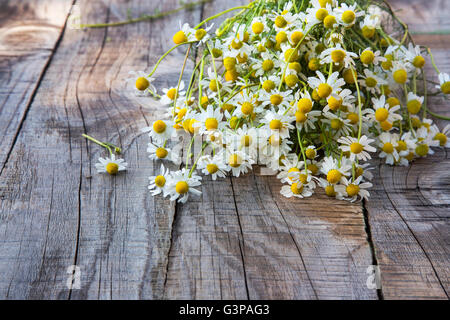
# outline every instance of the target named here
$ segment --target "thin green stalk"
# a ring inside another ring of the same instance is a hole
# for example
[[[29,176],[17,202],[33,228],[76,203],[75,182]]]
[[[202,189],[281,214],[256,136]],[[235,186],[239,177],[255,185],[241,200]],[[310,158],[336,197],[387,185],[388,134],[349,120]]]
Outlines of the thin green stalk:
[[[161,57],[157,62],[155,66],[151,72],[148,76],[149,77],[151,77],[156,71],[163,59],[166,57],[173,51],[177,48],[183,45],[190,44],[196,43],[194,42],[196,41],[193,41],[189,42],[184,42],[180,44],[176,45],[171,48],[165,53],[161,56]]]
[[[252,7],[252,3],[247,6],[240,6],[232,8],[231,8],[213,16],[206,19],[196,26],[194,29],[198,29],[199,28],[203,25],[210,21],[215,19],[223,15],[236,10],[243,9],[245,10],[250,8]]]
[[[144,15],[138,18],[130,19],[123,21],[107,23],[85,24],[80,24],[79,27],[82,28],[95,28],[114,27],[137,23],[148,20],[153,20],[161,18],[172,15],[184,10],[191,10],[195,7],[212,1],[213,0],[201,0],[199,1],[185,4],[175,9],[158,13],[151,15]]]

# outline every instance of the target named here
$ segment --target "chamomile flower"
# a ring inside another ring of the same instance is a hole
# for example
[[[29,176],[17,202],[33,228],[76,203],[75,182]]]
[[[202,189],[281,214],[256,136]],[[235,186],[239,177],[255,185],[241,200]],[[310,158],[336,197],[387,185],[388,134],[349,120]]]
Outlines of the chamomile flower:
[[[355,2],[354,4],[350,6],[344,3],[341,3],[340,7],[336,8],[335,11],[337,15],[339,18],[338,20],[340,24],[346,27],[350,27],[354,25],[358,17],[364,16],[364,12],[360,11],[357,11],[356,8],[357,4]]]
[[[216,181],[217,177],[221,178],[225,178],[226,176],[227,166],[224,162],[224,157],[223,153],[219,153],[213,156],[207,155],[200,158],[198,162],[198,169],[202,171],[203,174],[207,175],[211,175],[212,179]]]
[[[233,176],[238,177],[242,174],[246,174],[255,162],[252,158],[249,157],[246,153],[242,151],[232,150],[227,148],[226,152],[227,170],[232,172]]]
[[[214,109],[212,105],[208,105],[207,109],[201,111],[196,118],[197,122],[193,124],[194,128],[199,128],[199,134],[211,133],[211,131],[222,130],[225,128],[225,124],[222,120],[223,118],[223,114],[219,108]]]
[[[317,89],[317,93],[320,98],[324,99],[329,97],[333,93],[340,92],[341,88],[345,83],[344,79],[339,79],[339,72],[333,72],[326,80],[324,75],[320,71],[316,71],[317,77],[308,77],[308,83],[313,89]]]
[[[364,68],[364,75],[360,76],[361,80],[359,80],[359,83],[364,87],[371,93],[374,94],[379,94],[380,92],[380,86],[388,84],[388,82],[378,75],[372,71],[366,68],[365,70]]]
[[[353,162],[355,159],[366,161],[371,159],[369,152],[374,152],[377,150],[369,144],[375,141],[374,139],[370,139],[364,135],[359,139],[350,136],[342,137],[337,141],[341,144],[340,149],[344,152],[350,152],[350,158]]]
[[[367,189],[372,187],[372,183],[368,182],[362,182],[362,175],[355,180],[351,181],[344,177],[341,185],[336,186],[337,191],[345,195],[345,199],[351,202],[355,202],[358,198],[367,200],[369,198],[370,194]]]
[[[252,65],[252,68],[255,72],[255,76],[258,77],[262,76],[271,72],[278,68],[279,68],[280,64],[279,60],[270,53],[268,52],[263,52],[259,58],[258,59],[254,59],[252,60],[256,62]]]
[[[170,180],[170,170],[165,168],[163,164],[161,164],[160,172],[159,175],[149,177],[150,183],[149,187],[148,188],[153,197],[154,196],[163,193],[163,197],[167,196],[167,188],[166,184],[167,180]]]
[[[407,99],[407,108],[409,113],[414,114],[418,114],[421,109],[422,105],[424,101],[424,97],[417,96],[417,95],[412,92],[408,92]]]
[[[177,164],[181,161],[180,160],[178,153],[178,147],[174,150],[171,149],[164,146],[158,146],[152,143],[149,143],[148,146],[147,151],[149,154],[149,158],[152,160],[161,160],[173,162],[173,163]]]
[[[154,78],[148,77],[148,74],[143,71],[130,71],[129,74],[130,76],[126,81],[128,84],[133,85],[135,93],[140,96],[149,95],[150,91],[154,93],[158,92],[157,91],[153,84],[155,80]]]
[[[450,148],[450,138],[449,140],[450,134],[450,124],[449,124],[441,131],[440,132],[438,128],[435,124],[431,127],[432,135],[434,135],[433,140],[437,140],[439,142],[439,146],[445,148]]]
[[[170,139],[173,136],[174,132],[174,127],[175,123],[171,120],[156,120],[152,125],[151,127],[147,127],[142,129],[142,132],[149,132],[149,135],[155,143],[163,143]]]
[[[322,111],[317,110],[313,110],[313,111],[306,113],[306,114],[298,110],[295,114],[296,122],[296,126],[298,130],[303,130],[306,132],[308,132],[315,129],[318,118],[322,115]]]
[[[321,63],[327,64],[332,63],[334,63],[335,65],[339,65],[343,64],[347,69],[350,65],[355,65],[354,59],[358,57],[358,55],[352,52],[348,51],[347,51],[338,43],[335,47],[329,48],[323,51],[320,56],[321,60]]]
[[[276,89],[270,92],[270,93],[263,91],[263,93],[262,91],[258,100],[262,102],[261,107],[270,106],[279,109],[289,109],[293,100],[292,92],[291,90],[285,91],[280,91]]]
[[[98,173],[107,173],[111,175],[116,175],[118,172],[126,170],[126,168],[128,165],[123,159],[117,158],[116,158],[114,154],[111,154],[109,158],[108,157],[104,158],[100,157],[98,161],[100,161],[94,165],[96,168]]]
[[[289,137],[289,131],[295,127],[291,124],[295,119],[295,117],[291,116],[287,113],[285,109],[280,108],[277,112],[273,111],[268,111],[265,116],[262,122],[265,126],[266,129],[272,132],[277,132],[281,138],[285,138]]]
[[[164,95],[162,96],[160,100],[162,104],[167,105],[171,104],[176,100],[174,99],[180,100],[182,101],[185,94],[185,90],[184,92],[185,85],[184,81],[181,81],[180,84],[179,88],[175,87],[172,87],[167,89],[163,89],[163,91]]]
[[[366,49],[362,51],[360,55],[360,59],[364,66],[375,65],[377,65],[382,62],[387,61],[386,57],[381,56],[381,52],[379,50],[374,52],[371,48],[366,48]]]
[[[408,46],[408,50],[405,51],[405,59],[416,68],[418,69],[422,69],[424,67],[426,62],[424,58],[421,53],[421,50],[420,46],[414,46],[411,42]]]
[[[440,85],[438,85],[435,87],[439,89],[445,94],[450,94],[450,75],[446,73],[440,73],[439,76],[438,75]]]
[[[397,150],[398,146],[398,138],[397,134],[392,134],[385,132],[383,132],[379,137],[379,141],[378,145],[381,150],[382,150],[380,154],[380,158],[385,158],[385,162],[388,164],[392,165],[399,160],[399,154]]]
[[[329,184],[336,184],[342,181],[343,177],[350,175],[352,167],[347,161],[341,161],[341,163],[336,159],[330,156],[329,157],[325,157],[321,165],[320,171],[325,175],[326,175],[326,179]]]
[[[281,189],[280,193],[287,198],[295,197],[300,198],[311,197],[313,193],[308,187],[304,185],[300,182],[296,182],[289,185],[284,185]]]
[[[170,200],[173,201],[177,200],[181,203],[185,203],[188,199],[190,193],[197,196],[201,195],[201,191],[194,188],[201,185],[201,177],[195,174],[194,172],[190,173],[190,171],[184,168],[180,170],[172,173],[169,180],[167,182],[167,191],[170,197]]]
[[[380,123],[380,124],[386,122],[390,123],[394,123],[395,121],[402,120],[402,115],[395,113],[400,110],[400,105],[395,105],[391,107],[389,103],[386,102],[386,97],[383,95],[381,95],[380,98],[372,98],[373,109],[369,109],[369,115],[370,119],[374,120]]]

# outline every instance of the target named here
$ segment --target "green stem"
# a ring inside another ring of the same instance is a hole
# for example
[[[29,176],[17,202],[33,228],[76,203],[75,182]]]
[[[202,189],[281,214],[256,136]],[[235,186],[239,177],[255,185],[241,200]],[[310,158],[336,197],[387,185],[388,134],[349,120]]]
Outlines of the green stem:
[[[181,46],[187,44],[191,44],[196,42],[194,41],[190,41],[192,42],[184,42],[176,45],[171,48],[165,53],[161,56],[161,57],[157,62],[155,66],[151,72],[148,76],[149,77],[151,77],[156,71],[158,67],[164,58],[170,54],[173,51],[177,48]]]
[[[175,118],[175,111],[177,104],[176,104],[178,99],[179,93],[179,89],[182,79],[186,65],[187,61],[192,45],[193,44],[191,44],[186,52],[182,68],[178,81],[176,95],[175,93],[175,98],[173,104],[173,118]]]
[[[252,7],[252,4],[247,5],[249,6],[240,6],[229,9],[222,12],[206,19],[196,26],[194,29],[198,29],[199,28],[204,24],[221,16],[230,12],[241,9],[248,9]]]
[[[359,85],[358,82],[355,69],[352,67],[351,67],[353,78],[355,82],[356,87],[358,96],[358,102],[359,120],[358,138],[358,142],[360,140],[362,132],[362,102]]]
[[[148,20],[153,20],[165,17],[179,12],[185,10],[191,10],[195,7],[212,1],[213,0],[201,0],[199,1],[185,4],[175,9],[151,15],[144,15],[138,18],[123,21],[108,23],[84,24],[79,25],[80,28],[96,28],[113,27],[136,23]]]

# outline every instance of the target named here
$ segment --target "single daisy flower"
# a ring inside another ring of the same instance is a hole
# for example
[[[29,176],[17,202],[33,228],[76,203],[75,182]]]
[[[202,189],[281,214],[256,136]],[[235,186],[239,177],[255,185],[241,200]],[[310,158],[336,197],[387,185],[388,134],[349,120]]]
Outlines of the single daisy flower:
[[[337,191],[345,195],[344,199],[354,203],[358,199],[358,195],[362,199],[368,200],[370,193],[366,189],[373,187],[372,183],[368,182],[362,182],[362,175],[355,180],[351,181],[344,177],[341,185],[336,186]]]
[[[375,141],[366,137],[368,136],[363,135],[359,140],[356,138],[349,136],[345,137],[341,137],[337,142],[341,144],[340,149],[344,152],[350,152],[350,160],[354,161],[356,159],[366,161],[371,159],[369,152],[374,152],[377,150],[369,144]]]
[[[161,164],[160,172],[159,175],[149,177],[150,183],[148,187],[152,196],[155,196],[162,193],[164,197],[167,196],[167,191],[166,184],[167,180],[170,180],[170,170],[165,168],[163,164]]]
[[[212,179],[216,181],[217,177],[226,178],[227,166],[224,162],[224,157],[223,153],[219,153],[213,156],[207,155],[201,157],[198,162],[198,169],[201,170],[203,174],[207,175],[211,175]]]
[[[181,203],[186,203],[190,193],[197,196],[201,195],[201,191],[194,188],[200,186],[202,178],[194,173],[190,174],[189,170],[184,168],[180,170],[172,173],[169,180],[167,182],[167,191],[170,197],[170,200],[173,201],[177,200]]]
[[[111,175],[116,175],[118,172],[126,170],[126,168],[128,164],[122,159],[118,158],[116,159],[115,155],[111,154],[109,158],[104,158],[100,157],[98,161],[100,161],[94,165],[96,168],[98,173],[107,173]]]
[[[149,95],[151,92],[156,93],[157,91],[153,84],[155,80],[154,78],[148,77],[147,73],[143,71],[130,71],[129,74],[130,76],[126,81],[128,84],[133,85],[136,95],[141,96]]]

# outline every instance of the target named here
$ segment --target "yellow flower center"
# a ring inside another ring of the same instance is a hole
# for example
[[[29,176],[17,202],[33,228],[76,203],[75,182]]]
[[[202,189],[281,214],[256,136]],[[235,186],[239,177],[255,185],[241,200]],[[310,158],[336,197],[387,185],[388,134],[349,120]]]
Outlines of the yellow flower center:
[[[343,122],[339,119],[332,119],[330,122],[331,128],[335,130],[341,129],[343,126]]]
[[[275,20],[275,24],[278,28],[282,28],[286,27],[287,23],[287,22],[283,16],[277,16]]]
[[[343,77],[346,83],[349,84],[353,84],[355,83],[355,79],[354,79],[352,70],[350,69],[345,69],[343,73]],[[357,77],[356,70],[355,72],[355,77]]]
[[[159,159],[163,159],[167,157],[168,153],[168,151],[164,148],[160,147],[162,148],[157,148],[155,153],[156,155]]]
[[[400,70],[396,70],[393,74],[393,77],[396,82],[400,84],[405,84],[407,80],[407,74],[406,70],[402,69],[398,69]]]
[[[213,118],[207,118],[205,122],[205,126],[207,130],[214,130],[218,128],[218,123],[217,119]]]
[[[324,25],[327,29],[329,29],[333,28],[333,27],[336,23],[336,18],[334,16],[330,15],[328,15],[328,17],[327,15],[323,21]]]
[[[212,56],[213,54],[214,58],[218,58],[222,56],[223,52],[223,51],[217,48],[213,48],[212,51]]]
[[[325,83],[321,83],[318,87],[317,92],[320,98],[324,99],[328,97],[332,92],[332,88],[329,84]]]
[[[328,15],[328,11],[324,8],[319,8],[321,9],[317,10],[316,15],[315,15],[318,20],[323,21]]]
[[[354,22],[355,18],[356,17],[354,12],[350,10],[346,10],[342,15],[342,21],[347,24],[350,24]]]
[[[393,124],[386,120],[386,121],[381,122],[380,124],[381,128],[385,131],[388,131],[392,129],[393,125]]]
[[[275,88],[275,84],[274,82],[270,80],[266,80],[266,82],[265,80],[262,86],[263,88],[266,92],[270,92]]]
[[[387,109],[385,108],[380,108],[375,111],[375,117],[377,121],[382,122],[388,119],[389,113]]]
[[[347,119],[351,121],[350,122],[351,124],[355,124],[358,123],[359,119],[359,115],[356,113],[352,113],[354,112],[347,114]]]
[[[417,146],[415,150],[416,154],[419,156],[423,157],[427,155],[429,151],[429,146],[426,144],[422,144],[418,146]]]
[[[393,66],[392,60],[388,59],[388,60],[382,62],[381,65],[384,70],[391,70]]]
[[[216,173],[219,169],[217,165],[215,164],[208,164],[206,168],[209,173],[212,174]]]
[[[253,110],[253,106],[252,104],[248,102],[244,102],[241,107],[241,111],[244,115],[248,115],[252,114]]]
[[[403,141],[398,141],[398,147],[397,145],[396,150],[400,152],[402,151],[406,151],[407,149],[407,144]]]
[[[371,88],[376,87],[377,83],[378,83],[376,79],[372,77],[367,77],[365,81],[367,86]]]
[[[287,35],[284,31],[279,31],[281,32],[277,33],[276,38],[275,38],[277,43],[280,44],[287,41],[288,40],[288,36]]]
[[[274,67],[274,62],[271,60],[266,60],[264,61],[263,61],[262,65],[262,69],[267,72],[272,70]]]
[[[241,139],[241,145],[245,147],[249,147],[251,145],[252,141],[252,137],[249,135],[244,135]]]
[[[295,62],[299,57],[298,50],[294,49],[295,48],[291,48],[287,50],[286,50],[284,54],[285,60],[285,61],[290,62]]]
[[[243,44],[244,43],[238,40],[239,39],[234,39],[231,43],[231,47],[236,50],[238,50],[242,48]]]
[[[417,114],[420,110],[421,109],[421,105],[420,101],[416,100],[411,100],[407,102],[407,107],[408,111],[412,114]]]
[[[352,197],[357,195],[359,193],[360,189],[361,188],[357,185],[353,184],[349,184],[346,188],[346,193],[347,191],[348,196]]]
[[[296,45],[300,42],[304,35],[303,33],[299,31],[296,31],[291,34],[291,38],[292,42]]]
[[[350,145],[350,149],[353,154],[358,154],[362,152],[364,148],[363,145],[357,142],[355,142]]]
[[[303,98],[299,100],[297,106],[298,106],[298,110],[302,112],[303,113],[307,113],[311,111],[312,109],[312,101],[308,98]]]
[[[235,116],[230,119],[230,128],[234,130],[238,128],[239,125],[240,127],[240,119],[237,117]]]
[[[383,145],[382,149],[385,153],[390,154],[394,152],[394,147],[392,143],[388,142]]]
[[[232,57],[225,57],[223,63],[226,70],[234,70],[236,65],[236,59]]]
[[[119,166],[115,163],[108,163],[106,166],[106,170],[110,175],[114,175],[118,173],[119,169]]]
[[[400,101],[396,98],[395,97],[391,97],[387,99],[387,102],[391,108],[395,106],[400,105]]]
[[[335,63],[339,63],[343,61],[346,56],[346,52],[345,52],[342,50],[338,49],[331,52],[331,58]]]
[[[230,154],[228,161],[230,166],[234,168],[238,168],[242,163],[242,158],[237,154],[232,154],[231,156]]]
[[[450,94],[450,81],[448,81],[446,82],[441,85],[441,91],[445,94]]]
[[[256,22],[252,24],[252,31],[256,34],[261,34],[263,32],[264,28],[264,27],[263,23],[259,22]]]
[[[281,145],[282,141],[279,136],[275,135],[271,135],[269,138],[269,144],[273,146]]]
[[[302,184],[306,184],[308,181],[308,176],[305,174],[300,174],[299,179],[299,180]]]
[[[166,126],[165,122],[161,120],[156,120],[153,125],[153,129],[156,133],[161,134],[166,131]]]
[[[416,56],[413,60],[413,65],[417,68],[423,68],[425,64],[425,59],[421,56]]]
[[[188,41],[187,37],[184,32],[180,30],[173,36],[173,42],[176,44],[180,44]]]
[[[225,76],[225,80],[228,82],[232,81],[236,81],[239,75],[237,71],[235,70],[228,70],[227,72],[226,70]]]
[[[375,28],[367,26],[365,26],[362,28],[362,32],[364,37],[369,39],[373,37],[375,33]]]
[[[214,79],[210,81],[209,87],[211,91],[216,92],[217,92],[220,87],[220,84]]]
[[[364,50],[360,56],[361,62],[362,62],[367,65],[372,64],[375,58],[375,57],[374,53],[370,50]]]
[[[297,183],[293,183],[291,186],[291,190],[293,194],[295,194],[299,195],[303,192],[303,188],[304,188],[302,184]]]
[[[270,121],[270,125],[269,125],[271,130],[281,130],[283,126],[281,121],[277,119],[273,119],[275,120]]]
[[[312,164],[308,164],[307,167],[308,170],[311,171],[312,174],[315,175],[318,173],[319,169],[317,165],[310,163]]]
[[[168,98],[172,100],[174,100],[176,96],[177,92],[178,91],[174,88],[173,88],[169,90],[168,89],[167,96]]]
[[[337,183],[341,180],[342,176],[341,172],[336,169],[333,169],[329,171],[327,175],[327,181],[332,184],[336,184]]]
[[[283,97],[281,95],[277,94],[270,96],[270,100],[272,104],[277,106],[280,105],[283,101]]]
[[[330,109],[334,111],[338,110],[341,106],[343,101],[341,97],[338,98],[338,99],[332,96],[330,96],[327,101]]]
[[[154,182],[157,187],[161,188],[165,186],[166,180],[164,176],[160,175],[156,177]]]
[[[187,182],[183,181],[178,181],[175,187],[177,193],[180,194],[186,194],[189,190],[189,186]]]
[[[199,41],[203,39],[206,35],[207,34],[206,30],[202,29],[198,29],[197,31],[196,29],[195,36],[198,41]]]
[[[294,74],[291,74],[287,76],[286,75],[285,80],[286,84],[290,87],[295,87],[299,81],[299,80],[298,76]]]
[[[242,64],[246,63],[248,59],[248,55],[245,53],[238,55],[237,58],[238,62]]]
[[[357,167],[355,172],[356,176],[357,177],[358,177],[364,174],[364,169],[361,167]]]
[[[325,187],[325,192],[328,197],[335,197],[336,195],[336,193],[333,185],[329,185]]]
[[[314,58],[310,60],[309,60],[308,64],[308,68],[312,71],[317,71],[320,67],[320,60],[318,58]]]
[[[148,80],[144,77],[139,77],[136,81],[135,85],[136,87],[139,91],[143,91],[147,89],[148,88],[150,84]]]
[[[301,64],[297,62],[293,62],[288,64],[290,65],[288,66],[290,70],[294,70],[298,73],[300,73],[302,69],[301,65],[299,65]]]
[[[301,111],[297,111],[295,114],[297,124],[298,123],[303,123],[307,120],[307,116],[302,112]]]
[[[319,4],[322,8],[326,7],[327,4],[331,4],[330,5],[332,4],[332,0],[319,0],[319,2],[318,0]]]
[[[307,148],[309,149],[306,149],[305,153],[307,158],[312,159],[314,159],[315,158],[317,153],[316,154],[316,150],[312,148]]]
[[[442,133],[439,133],[435,135],[434,140],[438,140],[440,142],[440,146],[444,147],[446,144],[448,139],[446,135]]]

